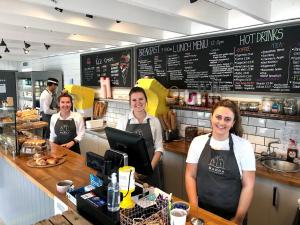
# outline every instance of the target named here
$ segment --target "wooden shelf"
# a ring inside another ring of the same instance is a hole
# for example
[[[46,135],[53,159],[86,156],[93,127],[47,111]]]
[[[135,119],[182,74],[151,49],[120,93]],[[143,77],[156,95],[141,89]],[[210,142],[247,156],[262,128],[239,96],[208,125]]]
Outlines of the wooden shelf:
[[[293,115],[274,114],[270,113],[266,113],[259,111],[260,112],[241,111],[241,115],[244,116],[245,116],[270,119],[277,120],[289,121],[300,122],[300,115],[296,115],[292,116]],[[198,106],[185,106],[174,105],[170,106],[171,109],[186,110],[195,111],[199,111],[210,112],[211,110],[211,108],[204,107]]]
[[[99,101],[114,102],[119,102],[128,103],[129,101],[130,100],[122,99],[109,99],[105,98],[107,99],[101,98],[95,98],[95,101]]]

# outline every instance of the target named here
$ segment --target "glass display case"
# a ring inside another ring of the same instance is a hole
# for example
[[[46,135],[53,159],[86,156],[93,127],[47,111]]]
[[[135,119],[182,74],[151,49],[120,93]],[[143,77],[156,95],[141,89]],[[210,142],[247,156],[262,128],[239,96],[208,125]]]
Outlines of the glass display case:
[[[18,154],[18,150],[17,146],[18,146],[17,142],[16,125],[15,107],[1,107],[0,110],[0,142],[1,146],[4,150],[9,152],[12,154]]]

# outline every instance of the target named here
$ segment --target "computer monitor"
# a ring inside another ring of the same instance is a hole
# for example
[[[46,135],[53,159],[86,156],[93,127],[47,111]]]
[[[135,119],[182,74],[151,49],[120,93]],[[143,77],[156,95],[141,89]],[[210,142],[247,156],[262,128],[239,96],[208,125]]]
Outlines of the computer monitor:
[[[124,131],[109,127],[105,127],[105,132],[111,149],[117,150],[126,153],[128,156],[128,165],[135,167],[135,171],[140,174],[146,175],[150,176],[153,172],[150,159],[148,153],[144,138],[137,134]]]

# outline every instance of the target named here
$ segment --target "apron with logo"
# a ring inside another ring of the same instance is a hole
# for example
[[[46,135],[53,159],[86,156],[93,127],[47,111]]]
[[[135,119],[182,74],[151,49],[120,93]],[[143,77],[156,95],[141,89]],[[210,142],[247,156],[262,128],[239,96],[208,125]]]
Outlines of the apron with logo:
[[[50,135],[50,124],[51,116],[53,115],[46,114],[43,112],[41,112],[42,117],[42,121],[44,121],[48,123],[48,126],[44,129],[43,133],[43,137],[48,139]],[[52,100],[49,107],[51,110],[55,109],[57,106],[57,101],[56,94],[54,93],[51,94],[49,90],[48,89],[44,89],[51,95],[52,95]]]
[[[126,127],[126,131],[131,132],[138,134],[144,138],[145,140],[148,153],[150,160],[151,161],[154,155],[154,142],[151,130],[150,124],[150,120],[148,117],[147,122],[148,123],[136,124],[130,124],[130,118],[128,121]],[[151,185],[157,187],[161,189],[163,188],[162,164],[160,159],[160,161],[153,171],[153,174],[146,179],[145,181]]]
[[[77,136],[76,127],[74,119],[68,120],[62,120],[58,119],[55,125],[54,129],[56,136],[55,143],[60,145],[63,144],[67,143],[73,140]],[[79,143],[77,143],[71,147],[70,150],[80,154],[80,152]]]
[[[242,181],[241,183],[239,168],[234,154],[232,137],[229,134],[229,144],[230,150],[213,150],[210,145],[211,134],[208,140],[199,159],[197,169],[197,177],[196,181],[197,185],[198,205],[202,208],[222,217],[229,220],[235,216],[239,201],[242,188]],[[246,220],[245,218],[244,223],[245,225]]]

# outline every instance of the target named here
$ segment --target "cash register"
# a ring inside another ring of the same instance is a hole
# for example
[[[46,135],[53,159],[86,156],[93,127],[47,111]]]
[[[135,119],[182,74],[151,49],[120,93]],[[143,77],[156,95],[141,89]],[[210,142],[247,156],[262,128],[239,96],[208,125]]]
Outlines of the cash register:
[[[117,172],[120,167],[128,165],[135,167],[135,171],[140,174],[146,175],[150,176],[153,172],[150,160],[144,138],[136,134],[109,127],[105,127],[105,131],[110,147],[105,153],[104,157],[91,152],[87,153],[87,166],[97,170],[97,176],[103,180],[103,186],[86,193],[76,196],[77,206],[77,210],[87,219],[94,224],[105,225],[115,225],[120,224],[120,219],[119,212],[114,213],[107,211],[106,199],[107,191],[107,185],[109,182],[109,177],[113,172]],[[132,194],[132,196],[137,195],[142,193],[142,186],[136,184],[135,190]]]

